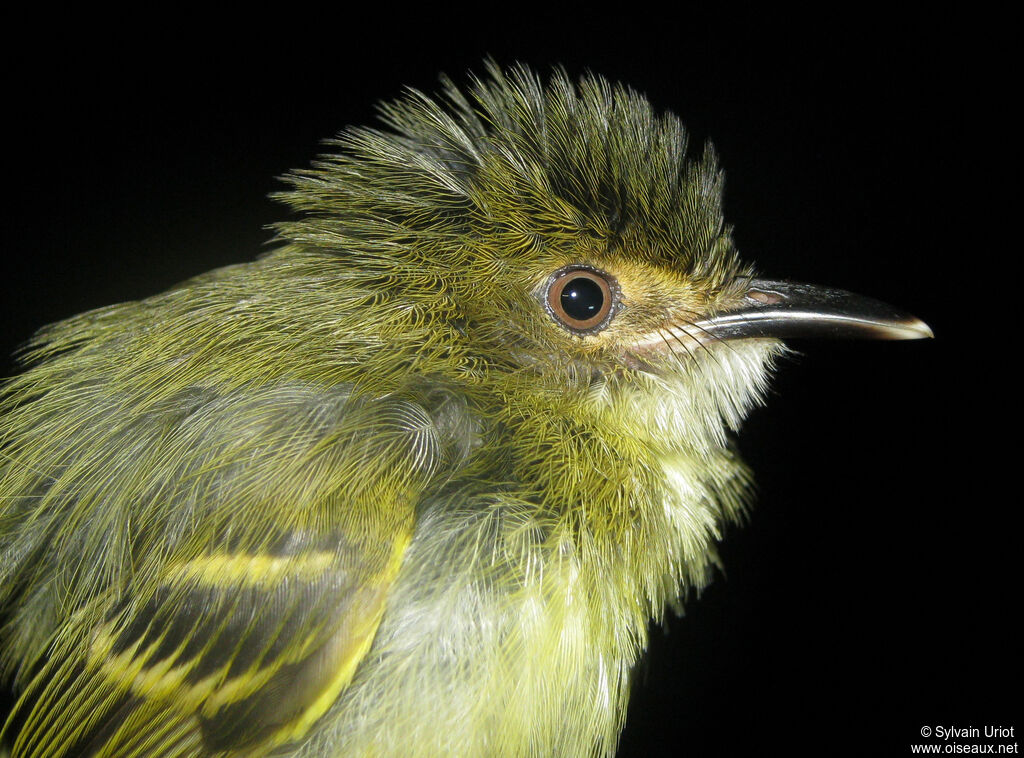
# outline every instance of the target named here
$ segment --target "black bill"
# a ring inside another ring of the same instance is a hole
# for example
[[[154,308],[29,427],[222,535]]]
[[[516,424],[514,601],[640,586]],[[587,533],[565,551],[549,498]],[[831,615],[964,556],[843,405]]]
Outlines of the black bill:
[[[921,320],[880,301],[842,290],[793,282],[751,279],[745,299],[740,306],[694,324],[687,331],[692,335],[696,332],[710,338],[722,340],[761,337],[783,338],[796,337],[857,338],[896,340],[930,338],[934,336],[932,330]]]

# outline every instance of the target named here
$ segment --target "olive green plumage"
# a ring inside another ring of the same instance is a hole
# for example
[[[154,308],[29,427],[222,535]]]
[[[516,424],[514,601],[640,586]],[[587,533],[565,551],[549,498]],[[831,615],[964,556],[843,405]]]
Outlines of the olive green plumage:
[[[211,272],[155,297],[86,313],[40,331],[28,352],[26,371],[6,384],[0,420],[0,676],[20,699],[4,733],[16,756],[348,756],[602,756],[615,752],[632,668],[645,647],[647,625],[687,589],[706,583],[721,527],[742,513],[749,480],[727,437],[759,395],[779,343],[769,338],[693,345],[669,336],[655,349],[636,347],[668,323],[691,322],[737,303],[748,268],[739,261],[721,215],[721,176],[711,152],[687,160],[685,132],[676,117],[657,115],[640,95],[591,76],[575,84],[558,72],[545,85],[527,69],[490,70],[464,93],[448,83],[440,101],[413,92],[383,108],[384,130],[347,130],[310,169],[295,172],[280,197],[298,213],[277,227],[278,247],[260,260]],[[612,320],[596,331],[574,331],[550,313],[543,298],[552,276],[567,267],[610,273],[620,291]]]

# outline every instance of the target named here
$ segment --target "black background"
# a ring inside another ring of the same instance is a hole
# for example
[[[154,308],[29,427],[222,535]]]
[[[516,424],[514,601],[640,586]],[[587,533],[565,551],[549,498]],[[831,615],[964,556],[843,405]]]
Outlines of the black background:
[[[374,118],[373,102],[395,96],[404,84],[431,91],[441,70],[459,78],[490,54],[500,63],[563,64],[574,75],[588,69],[629,83],[688,123],[695,147],[712,138],[726,172],[726,211],[740,249],[765,275],[840,286],[901,305],[931,323],[937,339],[912,343],[799,343],[800,358],[783,362],[766,407],[753,413],[739,441],[760,485],[759,504],[745,527],[730,530],[721,550],[726,572],[678,617],[655,629],[620,750],[622,756],[737,755],[752,749],[795,755],[907,755],[925,725],[1024,727],[1019,707],[1020,659],[1018,518],[1010,446],[992,430],[1018,416],[1010,361],[1016,327],[997,313],[1016,294],[1016,273],[997,230],[1005,227],[991,179],[1007,159],[992,137],[1000,122],[998,19],[848,18],[705,19],[532,12],[503,6],[503,17],[463,17],[453,10],[410,19],[394,8],[387,15],[254,19],[31,19],[10,25],[6,57],[2,308],[0,347],[6,356],[40,325],[94,307],[150,294],[214,266],[248,259],[266,249],[267,225],[284,214],[266,195],[281,186],[274,177],[310,161],[325,136]]]

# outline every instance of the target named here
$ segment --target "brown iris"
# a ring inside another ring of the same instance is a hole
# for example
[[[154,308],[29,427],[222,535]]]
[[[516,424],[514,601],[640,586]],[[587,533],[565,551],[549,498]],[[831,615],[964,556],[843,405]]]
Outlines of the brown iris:
[[[571,268],[558,271],[550,281],[546,299],[547,311],[561,324],[574,332],[583,333],[597,331],[604,327],[612,314],[616,294],[614,282],[610,276],[599,271],[587,268]]]

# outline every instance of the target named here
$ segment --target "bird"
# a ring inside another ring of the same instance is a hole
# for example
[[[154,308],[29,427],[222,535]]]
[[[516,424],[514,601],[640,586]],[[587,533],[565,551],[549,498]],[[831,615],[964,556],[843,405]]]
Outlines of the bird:
[[[633,674],[647,647],[649,625],[712,581],[722,532],[751,508],[752,474],[737,453],[736,432],[764,392],[790,337],[915,339],[933,336],[925,322],[878,301],[833,288],[763,278],[740,256],[723,216],[723,174],[712,146],[691,152],[685,127],[636,91],[589,73],[578,78],[489,62],[463,86],[444,76],[435,96],[411,89],[381,107],[378,126],[345,129],[309,167],[291,172],[277,198],[289,208],[269,252],[250,262],[219,268],[149,298],[94,310],[41,329],[23,351],[23,370],[0,389],[0,676],[12,703],[0,734],[12,758],[389,757],[612,756],[623,727]]]

